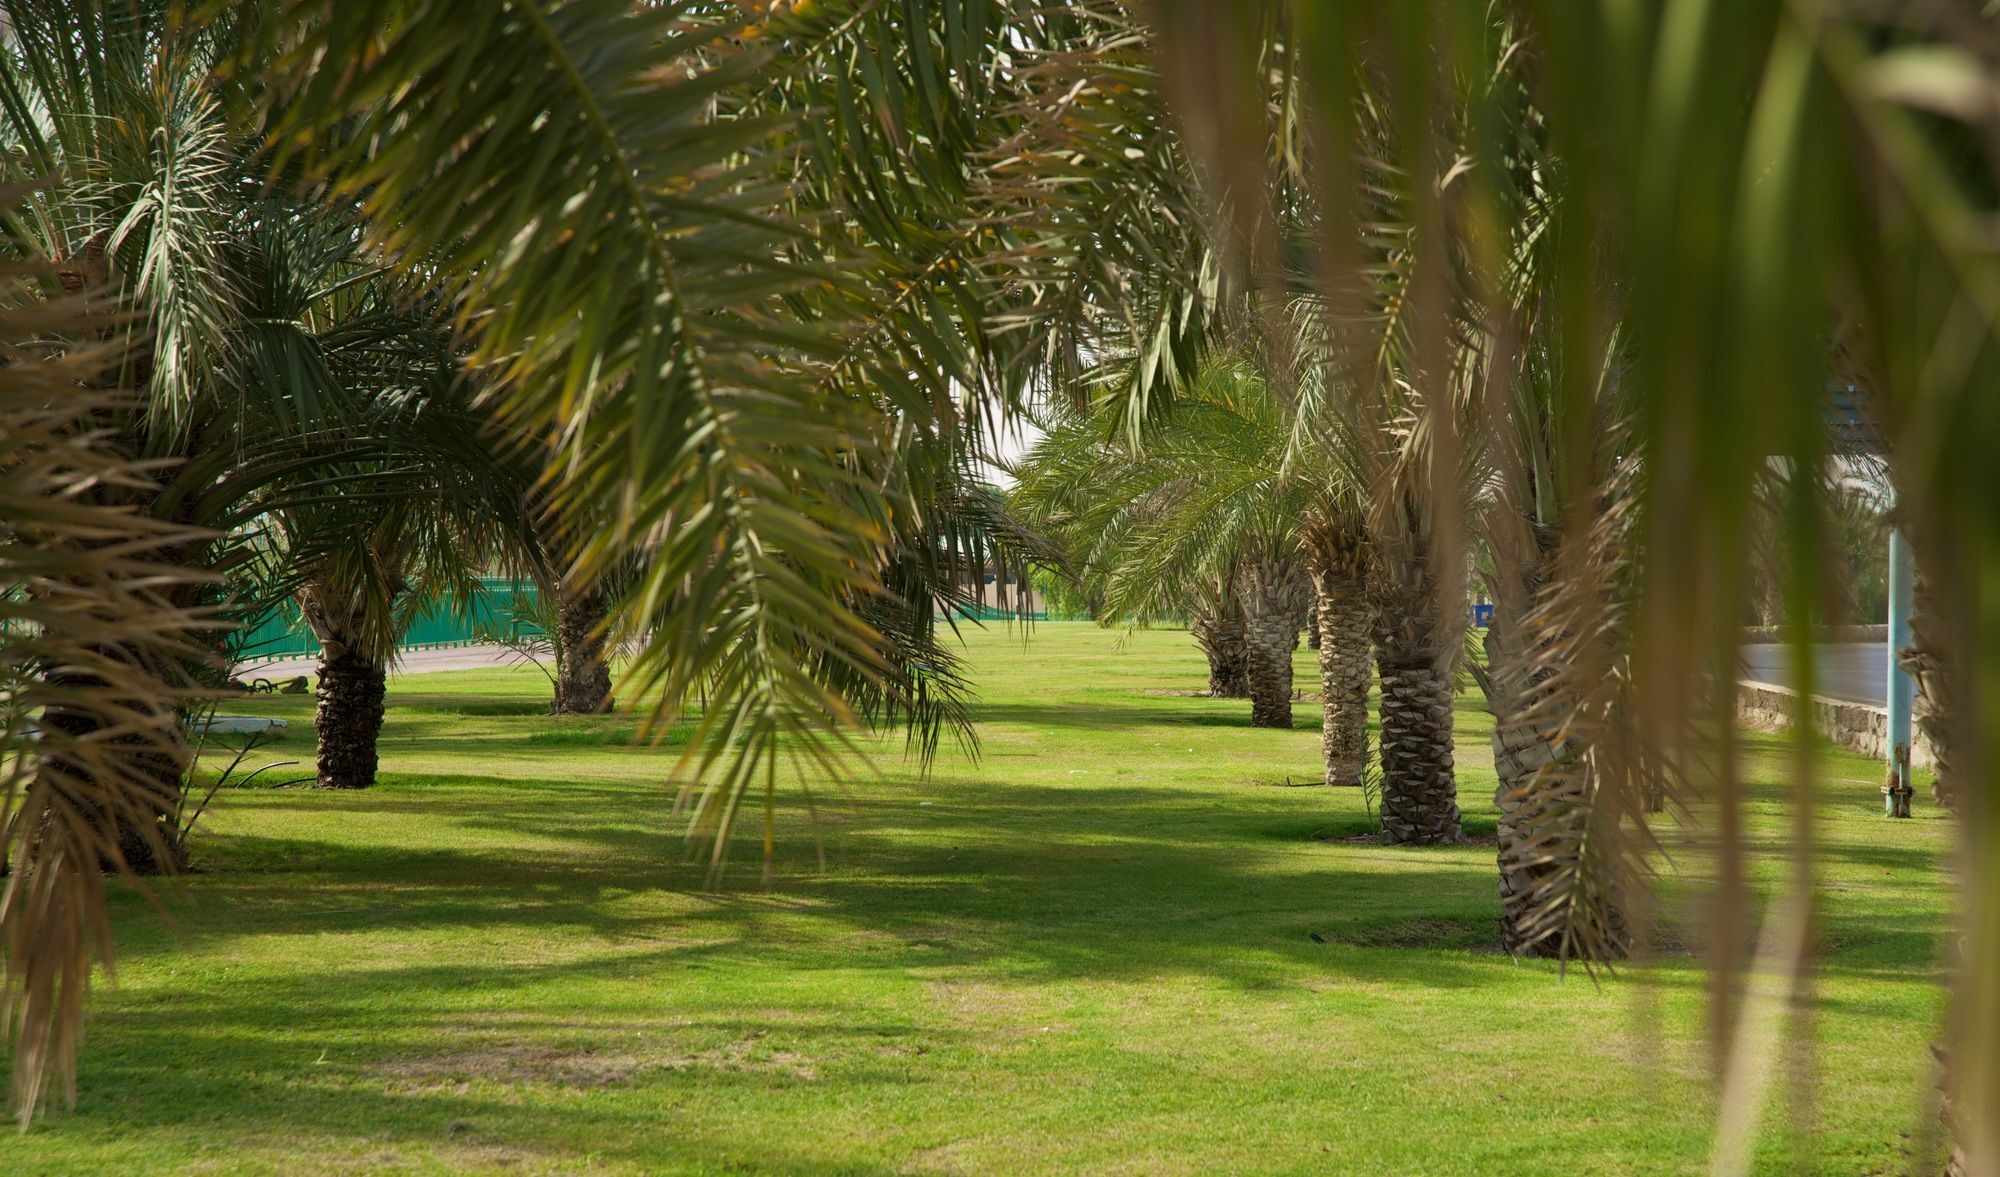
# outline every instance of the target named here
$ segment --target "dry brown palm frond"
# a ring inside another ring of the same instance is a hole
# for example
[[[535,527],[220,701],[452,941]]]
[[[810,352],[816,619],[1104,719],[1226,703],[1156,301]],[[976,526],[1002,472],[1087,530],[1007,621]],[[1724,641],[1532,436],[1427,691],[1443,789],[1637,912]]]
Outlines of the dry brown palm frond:
[[[11,1107],[25,1121],[57,1091],[73,1101],[76,1058],[93,962],[113,957],[105,894],[105,869],[123,870],[131,836],[166,862],[160,803],[163,781],[177,784],[187,755],[176,705],[187,696],[180,671],[194,659],[197,616],[172,601],[191,575],[158,559],[164,550],[196,538],[184,529],[109,503],[149,484],[147,466],[110,446],[97,421],[125,405],[125,398],[98,385],[118,359],[113,348],[92,342],[110,321],[80,296],[44,302],[32,269],[16,264],[0,270],[0,720],[7,743],[0,761],[0,860],[9,870],[0,904],[0,951],[5,953],[0,1015],[13,1039]]]
[[[1627,470],[1616,473],[1601,495],[1603,506],[1587,532],[1561,547],[1555,571],[1522,626],[1528,648],[1515,682],[1499,684],[1503,692],[1518,692],[1514,705],[1548,758],[1526,786],[1501,801],[1518,838],[1502,840],[1502,876],[1525,889],[1513,949],[1594,963],[1619,959],[1648,938],[1643,907],[1650,893],[1651,855],[1659,850],[1648,816],[1670,804],[1683,808],[1687,799],[1674,760],[1655,732],[1642,724],[1631,667],[1636,505]]]

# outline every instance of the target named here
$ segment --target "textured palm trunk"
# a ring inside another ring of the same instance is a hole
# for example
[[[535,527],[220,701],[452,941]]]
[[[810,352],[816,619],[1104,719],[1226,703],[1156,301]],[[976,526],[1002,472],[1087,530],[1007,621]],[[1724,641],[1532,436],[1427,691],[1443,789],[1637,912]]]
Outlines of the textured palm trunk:
[[[315,726],[318,739],[317,778],[320,788],[364,789],[375,784],[378,764],[378,742],[384,714],[386,687],[385,666],[336,641],[324,642],[319,667]]]
[[[1523,520],[1526,531],[1516,555],[1494,580],[1495,608],[1484,640],[1488,672],[1481,678],[1495,722],[1492,744],[1495,767],[1501,939],[1503,948],[1513,955],[1554,955],[1563,950],[1560,936],[1536,936],[1531,929],[1532,906],[1539,881],[1553,868],[1529,852],[1526,827],[1536,808],[1538,778],[1566,751],[1553,744],[1549,734],[1530,714],[1537,687],[1547,680],[1548,672],[1537,668],[1538,640],[1526,620],[1554,572],[1559,542],[1554,531]]]
[[[1309,523],[1306,534],[1314,599],[1311,622],[1316,632],[1322,696],[1322,747],[1325,783],[1331,786],[1361,786],[1368,761],[1367,698],[1372,676],[1368,601],[1366,591],[1366,552],[1360,520],[1329,521],[1316,518]]]
[[[1199,605],[1190,623],[1190,632],[1205,655],[1209,668],[1209,694],[1214,697],[1243,698],[1249,694],[1243,613],[1233,594],[1228,594],[1218,601]]]
[[[1958,815],[1962,799],[1954,755],[1958,741],[1954,733],[1962,707],[1949,626],[1934,590],[1930,570],[1925,567],[1926,547],[1919,546],[1913,593],[1910,645],[1898,652],[1899,665],[1912,676],[1915,688],[1913,719],[1931,751],[1932,797],[1941,808]],[[1964,1144],[1966,1136],[1954,1098],[1955,1076],[1952,1051],[1941,1043],[1932,1047],[1938,1065],[1939,1117],[1951,1147],[1944,1171],[1947,1177],[1970,1177],[1975,1172]]]
[[[100,865],[107,871],[123,869],[139,875],[171,874],[186,869],[187,853],[180,821],[189,754],[184,710],[187,688],[204,681],[207,668],[180,655],[165,655],[121,645],[99,647],[96,652],[114,664],[129,668],[135,680],[154,683],[163,691],[180,693],[179,702],[162,702],[161,696],[131,698],[108,704],[100,698],[97,706],[51,704],[37,721],[40,728],[62,732],[68,739],[39,742],[47,754],[37,772],[100,788],[111,778],[123,784],[109,805],[83,799],[95,790],[91,786],[75,790],[77,812],[116,849],[117,860],[100,851]],[[93,672],[58,666],[46,672],[49,684],[71,688],[71,698],[98,697],[107,683]],[[166,599],[176,608],[191,609],[200,605],[197,587],[183,585],[167,590]],[[181,546],[159,553],[164,566],[186,566],[192,563],[190,549]],[[112,503],[133,507],[117,487],[98,489]],[[105,775],[98,758],[113,759],[120,767]],[[65,745],[79,748],[74,757],[48,749]],[[143,716],[150,730],[134,731]],[[136,506],[141,514],[152,510],[149,503]],[[6,869],[5,855],[0,853],[0,873]],[[221,635],[209,634],[218,647]],[[109,738],[114,730],[129,734]]]
[[[605,655],[608,602],[601,590],[577,592],[562,591],[558,599],[558,627],[556,684],[551,712],[558,715],[602,714],[613,709],[611,675]]]
[[[1263,556],[1246,560],[1239,569],[1239,581],[1245,624],[1245,651],[1252,709],[1251,726],[1289,729],[1293,726],[1292,703],[1293,680],[1292,655],[1298,644],[1304,595],[1295,562],[1281,557]]]
[[[1370,575],[1371,627],[1380,681],[1381,836],[1386,843],[1438,844],[1458,842],[1461,832],[1453,759],[1452,668],[1464,622],[1463,601],[1442,602],[1425,537],[1407,532],[1385,545],[1379,539],[1371,545]]]
[[[1898,662],[1912,678],[1915,688],[1913,719],[1931,751],[1932,797],[1940,807],[1956,811],[1959,799],[1957,776],[1950,756],[1953,741],[1948,730],[1956,711],[1952,664],[1948,653],[1950,646],[1944,635],[1944,623],[1931,592],[1928,579],[1920,569],[1913,588],[1911,644],[1898,652]]]
[[[1460,841],[1460,815],[1456,803],[1450,675],[1428,661],[1377,657],[1381,684],[1382,839],[1387,843],[1442,844]]]
[[[188,750],[177,715],[168,715],[153,735],[113,740],[124,769],[115,775],[128,783],[114,808],[93,802],[77,802],[77,808],[92,826],[104,832],[117,847],[117,861],[104,854],[101,865],[107,870],[125,869],[142,876],[175,873],[186,867],[186,848],[180,836],[178,817]],[[50,706],[38,721],[44,729],[61,732],[76,744],[102,743],[105,732],[118,724],[105,714],[92,708]],[[73,760],[59,753],[51,755],[39,771],[81,782],[99,777],[99,765],[82,757]],[[98,678],[74,679],[80,688],[95,690],[103,684]],[[155,709],[142,700],[131,702],[133,714],[145,714]],[[50,674],[51,681],[61,681],[61,672]]]

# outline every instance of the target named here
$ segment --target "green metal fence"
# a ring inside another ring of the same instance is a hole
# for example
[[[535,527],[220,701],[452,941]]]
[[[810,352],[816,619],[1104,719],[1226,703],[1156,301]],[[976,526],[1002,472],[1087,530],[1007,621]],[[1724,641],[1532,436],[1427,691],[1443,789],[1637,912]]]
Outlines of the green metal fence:
[[[538,590],[533,582],[501,578],[481,578],[480,588],[464,610],[455,612],[445,602],[435,602],[414,619],[401,642],[403,649],[425,649],[470,644],[479,639],[480,631],[509,627],[517,613],[533,605]],[[256,662],[316,655],[321,647],[294,604],[289,601],[245,634],[242,661]]]
[[[985,605],[974,606],[959,605],[954,608],[959,617],[969,620],[984,622],[1000,622],[1024,620],[1040,622],[1053,621],[1089,621],[1094,619],[1090,614],[1040,610],[1024,613],[1014,610]]]

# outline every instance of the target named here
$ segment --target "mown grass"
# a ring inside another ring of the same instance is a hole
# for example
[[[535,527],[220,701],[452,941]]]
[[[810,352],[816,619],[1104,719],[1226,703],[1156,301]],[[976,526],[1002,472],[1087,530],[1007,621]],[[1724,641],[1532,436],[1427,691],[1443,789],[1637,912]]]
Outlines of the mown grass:
[[[1286,785],[1317,777],[1317,730],[1251,731],[1244,704],[1171,694],[1200,687],[1203,667],[1184,634],[1053,625],[970,635],[983,758],[947,751],[928,778],[903,761],[893,738],[852,796],[824,795],[816,826],[788,801],[768,889],[754,842],[740,846],[729,890],[705,891],[669,816],[671,751],[627,747],[627,718],[548,719],[545,680],[529,669],[394,679],[381,786],[362,795],[279,788],[224,791],[200,840],[196,873],[163,890],[170,924],[132,893],[118,897],[119,981],[97,995],[77,1106],[0,1145],[0,1172],[569,1172],[1012,1173],[1030,1172],[1682,1173],[1704,1168],[1714,1101],[1699,964],[1683,951],[1600,984],[1497,954],[1491,845],[1405,850],[1350,840],[1370,828],[1357,793]],[[1947,825],[1927,808],[1911,823],[1881,819],[1875,765],[1829,753],[1820,768],[1821,901],[1816,1052],[1783,1057],[1772,1115],[1781,1121],[1786,1077],[1823,1077],[1808,1134],[1816,1173],[1903,1172],[1926,1140],[1927,1044],[1940,1021]],[[1489,722],[1473,696],[1458,710],[1461,799],[1475,840],[1492,834]],[[1784,833],[1781,743],[1753,736],[1754,830],[1775,855]],[[273,755],[310,756],[310,700],[260,700],[245,708],[294,721]],[[1802,1137],[1789,1128],[1766,1141],[1758,1167],[1787,1168]],[[1704,872],[1698,846],[1681,845],[1677,892]],[[1670,913],[1680,942],[1697,943],[1698,904]]]

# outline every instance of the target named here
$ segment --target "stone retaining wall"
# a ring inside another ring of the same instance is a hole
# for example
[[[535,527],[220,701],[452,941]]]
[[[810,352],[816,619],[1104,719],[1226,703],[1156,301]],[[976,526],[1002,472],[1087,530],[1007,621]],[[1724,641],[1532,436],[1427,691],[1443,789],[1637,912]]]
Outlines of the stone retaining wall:
[[[1881,761],[1887,762],[1887,716],[1884,708],[1821,696],[1811,697],[1812,722],[1816,730],[1838,746]],[[1791,728],[1797,694],[1789,688],[1767,683],[1745,680],[1738,682],[1738,717],[1743,724],[1764,731],[1783,731]],[[1913,731],[1912,758],[1916,765],[1928,767],[1931,760],[1929,748],[1921,733]]]

